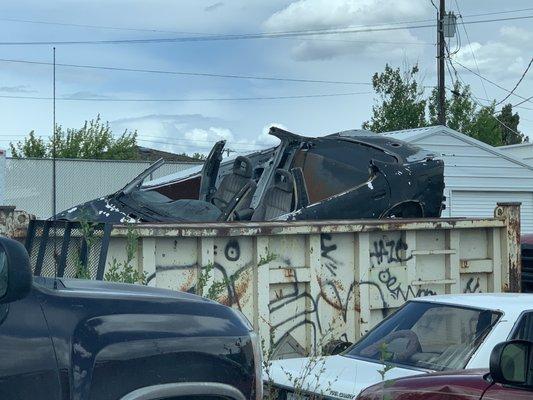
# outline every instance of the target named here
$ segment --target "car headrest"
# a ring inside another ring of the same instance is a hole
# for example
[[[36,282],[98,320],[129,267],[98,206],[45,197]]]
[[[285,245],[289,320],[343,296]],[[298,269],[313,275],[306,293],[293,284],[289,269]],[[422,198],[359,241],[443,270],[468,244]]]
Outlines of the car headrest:
[[[284,191],[292,193],[294,188],[293,178],[292,174],[288,171],[283,169],[276,169],[274,177],[274,186],[279,189]]]
[[[233,168],[233,173],[240,176],[247,178],[251,178],[252,174],[252,164],[250,160],[246,157],[242,156],[238,156],[234,161]]]

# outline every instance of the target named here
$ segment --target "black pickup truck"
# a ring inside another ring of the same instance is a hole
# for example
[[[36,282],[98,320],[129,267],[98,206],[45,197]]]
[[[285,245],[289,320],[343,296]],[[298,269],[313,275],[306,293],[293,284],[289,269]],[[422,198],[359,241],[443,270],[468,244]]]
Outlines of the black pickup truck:
[[[20,243],[0,237],[0,400],[146,400],[219,399],[240,400],[261,398],[261,359],[256,336],[246,318],[237,311],[194,295],[134,285],[108,283],[96,281],[32,278],[27,252]]]

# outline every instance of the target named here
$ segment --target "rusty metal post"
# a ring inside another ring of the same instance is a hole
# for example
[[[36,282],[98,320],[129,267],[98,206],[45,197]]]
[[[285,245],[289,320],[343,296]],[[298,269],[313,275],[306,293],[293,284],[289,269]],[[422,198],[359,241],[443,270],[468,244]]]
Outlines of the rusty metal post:
[[[502,246],[502,259],[508,262],[503,265],[504,269],[502,272],[502,291],[513,292],[521,292],[521,274],[522,270],[521,263],[521,246],[520,223],[520,202],[505,202],[497,203],[495,211],[495,217],[501,220],[504,220],[506,225],[501,242]]]

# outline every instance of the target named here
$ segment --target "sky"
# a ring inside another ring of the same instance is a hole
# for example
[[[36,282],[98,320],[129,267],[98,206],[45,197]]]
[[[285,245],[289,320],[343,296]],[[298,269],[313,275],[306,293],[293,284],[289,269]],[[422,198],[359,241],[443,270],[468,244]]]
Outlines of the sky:
[[[413,28],[436,20],[436,12],[430,0],[197,0],[193,1],[169,0],[48,0],[5,0],[0,3],[0,148],[7,148],[10,141],[19,140],[31,130],[42,136],[50,136],[52,128],[52,66],[14,61],[52,63],[52,45],[18,44],[13,42],[103,41],[134,39],[207,37],[211,35],[230,35],[337,29],[366,31],[323,35],[256,39],[98,44],[56,44],[56,63],[206,74],[283,78],[329,82],[300,82],[154,73],[56,66],[57,123],[65,127],[78,127],[98,114],[110,123],[116,135],[126,130],[137,130],[140,145],[178,153],[207,152],[216,140],[227,139],[227,147],[241,153],[277,143],[267,132],[272,123],[301,135],[316,136],[359,127],[370,117],[375,98],[370,84],[373,73],[383,70],[385,63],[401,68],[418,62],[423,82],[429,92],[436,82],[436,31],[435,27]],[[458,26],[459,35],[449,41],[450,48],[457,51],[453,59],[504,88],[512,89],[526,68],[533,54],[533,18],[499,21]],[[528,0],[447,0],[447,9],[461,15],[468,21],[533,16],[533,4]],[[460,79],[471,85],[473,93],[484,103],[489,99],[502,100],[508,93],[456,64]],[[521,117],[519,129],[528,136],[533,135],[533,100],[516,109]],[[519,96],[530,97],[533,91],[533,66],[515,91]],[[522,98],[513,95],[508,100],[514,104]],[[367,30],[393,26],[394,30]],[[114,99],[151,101],[108,101]],[[452,86],[451,77],[447,75],[447,85]]]

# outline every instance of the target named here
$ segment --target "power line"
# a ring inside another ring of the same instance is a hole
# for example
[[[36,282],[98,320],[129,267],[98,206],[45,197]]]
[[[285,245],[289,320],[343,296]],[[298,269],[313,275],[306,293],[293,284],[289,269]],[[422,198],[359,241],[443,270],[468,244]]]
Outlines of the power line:
[[[533,98],[533,96],[531,96],[513,105],[513,107],[519,106],[524,103],[527,102],[531,102],[531,101]]]
[[[450,62],[460,65],[463,68],[467,70],[473,74],[477,76],[483,80],[488,82],[502,90],[507,92],[509,93],[512,91],[508,89],[491,80],[467,67],[458,61],[457,60],[453,60],[453,62],[450,58]],[[516,93],[512,93],[512,95],[518,97],[522,99],[526,102],[531,100],[531,98],[527,99],[527,98]]]
[[[480,70],[477,61],[476,57],[471,44],[467,30],[465,25],[463,23],[463,28],[468,42],[469,48],[473,58],[478,74],[480,74]],[[459,16],[463,21],[460,10],[459,5],[457,0],[455,0],[455,2]],[[489,97],[487,93],[483,80],[481,80],[481,84],[485,94],[486,99],[487,98]]]
[[[169,145],[187,147],[193,147],[199,149],[211,150],[212,146],[206,146],[191,144],[185,144],[177,143],[174,141],[162,141],[146,139],[137,139],[138,141],[143,142]],[[259,148],[258,147],[252,148],[247,148],[235,147],[231,146],[232,148],[233,149],[242,152],[246,152],[260,150],[264,148]],[[267,146],[263,147],[265,148],[269,146]]]
[[[238,79],[257,80],[280,81],[306,83],[342,84],[351,85],[367,85],[372,86],[372,83],[366,82],[343,81],[293,78],[263,76],[247,75],[223,74],[176,71],[156,70],[148,69],[128,68],[105,66],[74,64],[57,63],[56,66],[75,68],[94,69],[114,71],[134,72],[160,74],[186,76],[212,77]],[[21,63],[35,65],[52,65],[52,63],[29,60],[0,59],[0,62],[17,63]]]
[[[321,35],[341,34],[390,31],[408,29],[434,28],[436,24],[426,24],[424,25],[411,25],[395,27],[372,28],[364,29],[347,29],[317,30],[311,31],[270,33],[266,32],[250,34],[212,35],[204,36],[195,36],[171,38],[122,39],[108,40],[64,41],[42,41],[0,42],[0,45],[12,46],[21,45],[80,45],[91,44],[95,45],[110,44],[131,44],[164,43],[197,42],[228,40],[259,39],[264,39],[294,37],[301,37]],[[522,16],[470,21],[457,22],[457,24],[465,25],[524,19],[532,19],[533,15]]]
[[[104,29],[134,31],[156,33],[169,33],[185,35],[219,36],[224,36],[224,34],[217,33],[195,32],[152,29],[130,28],[126,28],[106,26],[79,24],[41,21],[7,18],[0,18],[0,21],[4,20],[5,21],[29,23],[50,25],[54,25],[78,27]],[[421,42],[401,42],[379,41],[360,41],[348,40],[324,39],[310,38],[307,40],[326,41],[334,41],[356,43],[367,43],[413,45],[434,45],[433,43]],[[417,21],[410,21],[386,23],[375,25],[360,25],[361,27],[370,26],[377,26],[424,22],[432,21],[430,20],[419,20]],[[281,33],[292,33],[318,31],[330,29],[303,30],[278,32]],[[293,38],[284,38],[288,40]],[[277,32],[269,32],[272,33],[279,33]]]
[[[5,17],[0,19],[0,21],[35,24],[64,26],[94,29],[137,32],[160,33],[166,33],[190,35],[222,35],[218,33],[194,32],[187,31],[165,30],[153,28],[143,28],[121,27],[105,25],[82,24],[76,23],[70,23],[54,21],[34,20],[30,19],[12,18]],[[533,10],[533,8],[523,8],[521,9],[517,9],[467,15],[463,16],[467,18],[474,17],[497,15],[528,11]],[[422,19],[424,20],[406,21],[378,24],[368,25],[355,25],[361,27],[387,25],[432,22],[434,19]],[[307,32],[304,30],[300,30],[298,31],[289,31],[292,32]],[[316,29],[315,29],[312,31],[321,31]],[[279,33],[284,33],[288,31],[284,31]],[[328,30],[326,27],[324,30]]]
[[[490,114],[498,123],[512,132],[518,135],[520,135],[520,133],[510,127],[502,121],[496,116],[496,114],[501,113],[502,110],[493,110]],[[483,108],[487,108],[487,106],[481,103],[480,99],[473,93],[471,93],[472,95],[472,99],[474,103]],[[464,80],[461,79],[460,75],[457,75],[460,80],[465,84]],[[455,92],[451,91],[455,94],[458,94],[459,96],[463,96],[462,94]],[[515,107],[514,105],[511,107]]]
[[[507,100],[514,92],[518,87],[526,75],[531,66],[533,62],[533,58],[532,57],[528,65],[525,70],[522,74],[520,78],[513,88],[502,100],[495,104],[497,105],[501,104]]]
[[[296,99],[311,98],[334,97],[349,96],[365,94],[370,94],[373,92],[349,92],[345,93],[334,93],[318,94],[304,95],[282,96],[249,97],[237,97],[215,98],[195,98],[155,99],[139,98],[135,99],[117,98],[89,98],[59,97],[55,100],[66,101],[84,101],[107,102],[197,102],[220,101],[239,101],[262,100],[273,100]],[[0,98],[39,100],[52,100],[52,97],[36,96],[24,96],[0,95]]]

